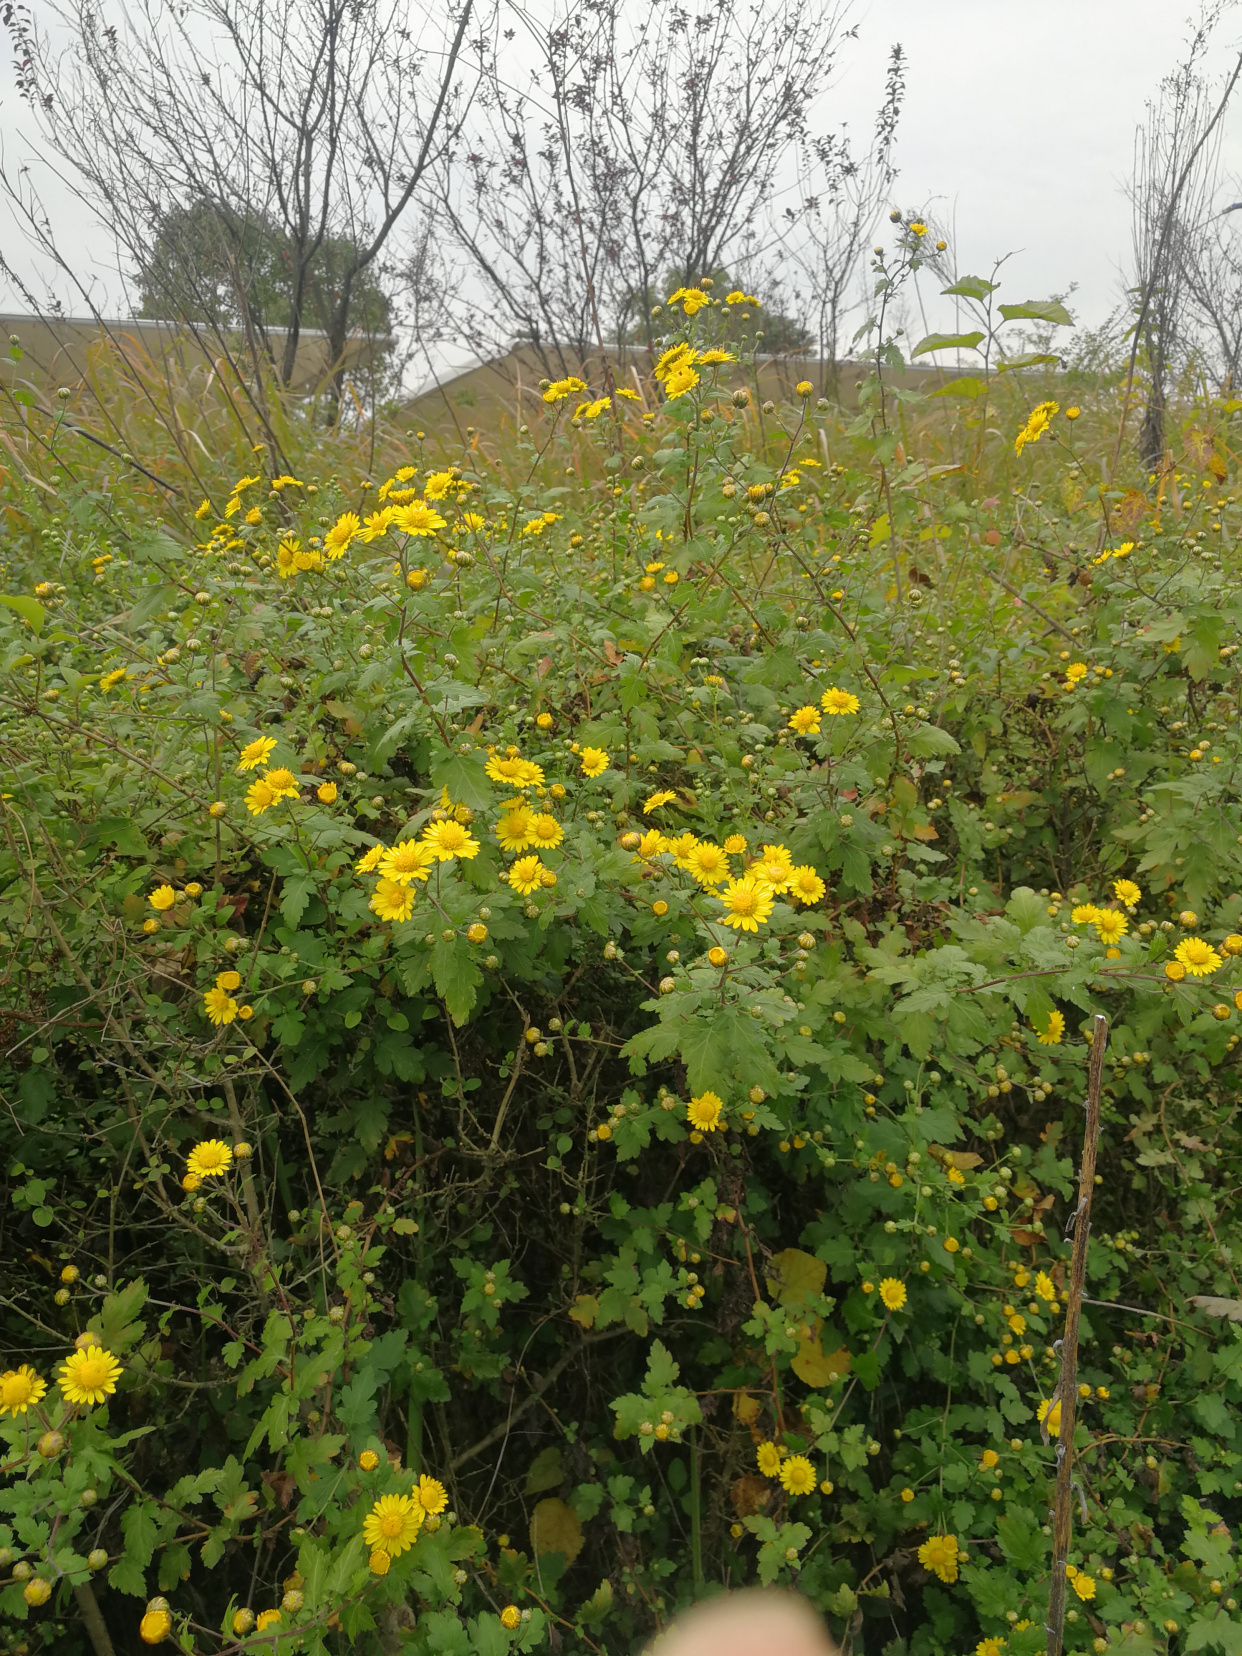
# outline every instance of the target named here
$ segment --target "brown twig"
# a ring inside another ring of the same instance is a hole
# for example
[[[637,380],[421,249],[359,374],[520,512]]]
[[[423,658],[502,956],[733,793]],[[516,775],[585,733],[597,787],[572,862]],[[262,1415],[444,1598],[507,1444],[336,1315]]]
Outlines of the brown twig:
[[[1061,1371],[1054,1399],[1060,1399],[1060,1418],[1057,1445],[1057,1476],[1053,1528],[1053,1552],[1047,1626],[1047,1656],[1062,1656],[1067,1575],[1066,1570],[1072,1527],[1073,1474],[1073,1441],[1077,1396],[1077,1356],[1080,1316],[1084,1293],[1091,1206],[1099,1137],[1104,1060],[1107,1037],[1107,1018],[1097,1013],[1090,1056],[1086,1107],[1087,1115],[1079,1182],[1079,1201],[1072,1220],[1074,1238],[1065,1328],[1061,1342]]]

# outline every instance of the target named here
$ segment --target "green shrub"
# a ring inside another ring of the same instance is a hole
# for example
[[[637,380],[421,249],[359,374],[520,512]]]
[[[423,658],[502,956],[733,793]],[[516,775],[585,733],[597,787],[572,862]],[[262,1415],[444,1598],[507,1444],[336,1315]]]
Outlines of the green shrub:
[[[9,479],[11,591],[0,614],[6,1167],[1,1594],[12,1647],[87,1650],[92,1579],[119,1648],[143,1626],[199,1650],[632,1651],[694,1595],[754,1579],[796,1581],[854,1647],[1035,1656],[1044,1646],[1053,1454],[1036,1417],[1054,1389],[1090,1016],[1108,1013],[1111,1059],[1084,1328],[1071,1650],[1239,1649],[1232,1529],[1240,1508],[1235,998],[1242,1005],[1235,501],[1218,484],[1233,406],[1195,411],[1186,471],[1111,489],[1087,463],[1111,410],[1061,415],[1014,456],[1030,403],[1009,409],[984,474],[929,463],[933,412],[906,397],[886,430],[871,385],[851,429],[809,399],[757,412],[705,306],[640,397],[560,381],[536,430],[400,457],[380,487],[363,483],[349,444],[240,480],[203,504],[197,541],[139,490],[105,496],[61,461],[54,523],[30,486]],[[937,442],[981,440],[946,417]]]

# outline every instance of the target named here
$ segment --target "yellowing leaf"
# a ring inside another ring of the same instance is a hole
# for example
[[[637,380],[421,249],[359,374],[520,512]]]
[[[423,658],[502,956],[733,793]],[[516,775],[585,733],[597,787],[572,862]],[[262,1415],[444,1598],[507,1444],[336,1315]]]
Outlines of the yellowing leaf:
[[[811,1388],[820,1389],[835,1383],[841,1379],[850,1371],[851,1355],[847,1349],[840,1348],[827,1355],[823,1350],[821,1334],[817,1334],[803,1340],[798,1351],[792,1360],[791,1366],[796,1376]]]
[[[569,1309],[568,1316],[587,1330],[594,1326],[599,1307],[598,1300],[595,1296],[585,1295],[579,1295]]]
[[[532,1513],[530,1525],[530,1538],[533,1551],[538,1557],[557,1551],[565,1555],[567,1566],[573,1565],[584,1543],[580,1521],[573,1509],[560,1499],[552,1497],[539,1502]]]
[[[938,1145],[929,1146],[929,1153],[937,1160],[962,1170],[970,1170],[982,1164],[982,1157],[973,1152],[949,1151]]]
[[[747,1392],[738,1392],[734,1398],[733,1412],[742,1424],[749,1424],[757,1418],[761,1411],[761,1404],[757,1398]]]
[[[804,1303],[822,1292],[826,1280],[827,1264],[815,1256],[798,1249],[786,1249],[772,1258],[767,1275],[768,1286],[780,1304],[786,1306]]]

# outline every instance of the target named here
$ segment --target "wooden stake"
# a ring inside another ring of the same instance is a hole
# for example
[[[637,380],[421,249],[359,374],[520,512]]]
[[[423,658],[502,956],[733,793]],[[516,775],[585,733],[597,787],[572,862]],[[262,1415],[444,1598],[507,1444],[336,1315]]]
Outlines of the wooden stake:
[[[1086,1107],[1087,1115],[1079,1180],[1079,1202],[1072,1220],[1073,1247],[1065,1327],[1061,1342],[1061,1374],[1048,1411],[1060,1403],[1060,1418],[1057,1445],[1057,1476],[1053,1528],[1053,1548],[1047,1630],[1047,1656],[1062,1656],[1067,1579],[1066,1572],[1072,1529],[1073,1491],[1073,1440],[1077,1399],[1077,1360],[1080,1316],[1084,1292],[1091,1208],[1099,1137],[1104,1058],[1107,1039],[1107,1018],[1096,1014],[1090,1055]]]

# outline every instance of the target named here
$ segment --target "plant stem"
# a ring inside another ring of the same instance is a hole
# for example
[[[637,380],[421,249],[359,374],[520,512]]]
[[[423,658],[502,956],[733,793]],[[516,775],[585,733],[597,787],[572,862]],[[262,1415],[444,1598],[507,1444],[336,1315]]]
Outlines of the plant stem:
[[[1096,1014],[1088,1073],[1087,1114],[1079,1181],[1079,1202],[1072,1221],[1074,1240],[1066,1321],[1061,1344],[1061,1371],[1054,1398],[1060,1402],[1060,1420],[1057,1444],[1057,1477],[1053,1529],[1053,1549],[1047,1630],[1047,1656],[1062,1656],[1068,1557],[1071,1536],[1073,1489],[1073,1439],[1077,1398],[1077,1356],[1080,1314],[1083,1301],[1092,1198],[1099,1138],[1104,1056],[1107,1039],[1107,1019]]]
[[[74,1587],[74,1596],[88,1633],[95,1656],[115,1656],[115,1649],[95,1597],[92,1584],[88,1581]]]
[[[700,1463],[700,1452],[696,1425],[690,1425],[690,1508],[693,1581],[696,1593],[702,1590],[703,1584]]]

